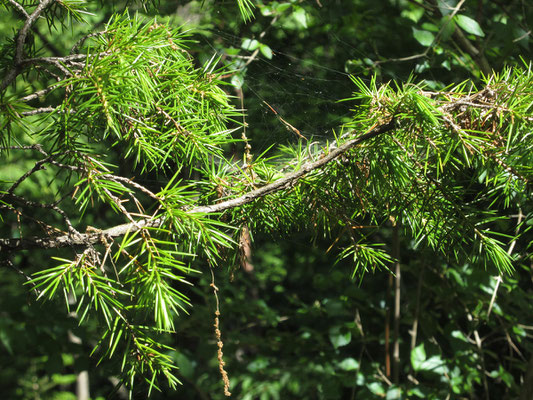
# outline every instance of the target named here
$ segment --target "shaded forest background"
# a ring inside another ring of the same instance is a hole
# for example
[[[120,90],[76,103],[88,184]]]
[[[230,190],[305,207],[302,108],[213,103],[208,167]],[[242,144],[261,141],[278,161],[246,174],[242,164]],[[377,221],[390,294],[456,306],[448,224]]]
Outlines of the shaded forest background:
[[[491,265],[459,264],[418,247],[413,239],[399,235],[401,274],[401,310],[398,341],[400,353],[397,377],[392,371],[394,277],[384,269],[354,275],[353,261],[340,259],[323,231],[283,231],[273,223],[270,233],[252,233],[243,258],[227,260],[225,268],[215,269],[226,365],[235,399],[364,399],[387,398],[462,399],[518,399],[533,352],[533,301],[531,239],[514,244],[510,252],[516,254],[513,273],[498,279],[499,271]],[[256,2],[255,19],[244,23],[233,1],[195,2],[160,1],[156,8],[129,4],[129,14],[138,13],[191,30],[190,52],[200,65],[216,54],[220,66],[227,66],[225,90],[245,113],[246,133],[254,152],[274,155],[272,144],[294,144],[299,139],[294,130],[320,143],[332,138],[332,132],[348,122],[354,102],[338,100],[349,98],[354,90],[350,74],[368,81],[424,81],[432,91],[468,80],[480,88],[483,76],[516,64],[526,68],[532,57],[533,4],[524,0],[500,1],[433,1],[383,0]],[[116,367],[110,360],[99,365],[89,355],[95,343],[90,342],[92,324],[78,328],[75,318],[65,315],[63,304],[37,303],[21,275],[5,264],[0,270],[0,391],[7,399],[76,399],[75,381],[80,371],[89,370],[91,399],[123,398],[124,390],[114,391]],[[194,306],[177,317],[177,333],[165,338],[179,367],[178,376],[183,384],[175,391],[152,392],[152,399],[192,398],[224,399],[213,332],[214,299],[208,270],[189,279],[195,284],[186,292]],[[91,6],[90,24],[75,23],[69,36],[38,23],[33,46],[52,55],[66,54],[80,36],[100,29],[115,11],[122,12],[127,4],[102,2]],[[512,235],[516,229],[528,230],[533,224],[531,192],[514,204],[500,205],[501,212],[510,217],[501,228]],[[0,40],[5,44],[17,27],[14,12],[6,5],[0,13]],[[27,252],[15,255],[13,263],[28,271],[42,267],[43,254]],[[369,233],[368,239],[385,244],[386,251],[393,254],[393,224]],[[8,177],[25,170],[14,161],[0,163],[0,176]],[[27,190],[37,191],[58,189],[53,180]],[[450,22],[448,18],[459,2],[461,19]],[[136,385],[132,398],[146,398],[145,388]],[[244,152],[241,144],[231,149],[238,157]],[[334,244],[341,247],[347,238],[339,235]],[[82,340],[78,343],[69,340],[69,331]],[[111,213],[105,216],[111,224],[117,216]],[[1,226],[2,234],[16,227]]]

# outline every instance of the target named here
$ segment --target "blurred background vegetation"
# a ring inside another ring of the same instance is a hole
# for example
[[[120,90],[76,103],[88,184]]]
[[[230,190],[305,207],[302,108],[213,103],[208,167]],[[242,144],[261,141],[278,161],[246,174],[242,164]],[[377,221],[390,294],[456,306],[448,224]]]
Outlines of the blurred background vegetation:
[[[465,399],[518,399],[533,348],[533,264],[527,243],[517,243],[514,275],[503,277],[490,316],[488,307],[497,284],[497,271],[467,264],[457,265],[416,248],[411,240],[401,239],[402,293],[400,332],[400,380],[394,383],[390,373],[392,287],[390,274],[385,270],[353,278],[350,261],[337,262],[320,232],[294,232],[280,240],[276,235],[253,234],[252,258],[246,266],[230,259],[226,269],[217,269],[215,280],[219,291],[225,357],[235,399],[374,399],[378,398]],[[190,51],[200,65],[215,54],[228,69],[226,90],[238,106],[246,109],[247,132],[256,155],[268,150],[272,144],[296,142],[297,137],[287,129],[287,122],[309,137],[324,141],[346,121],[353,104],[338,101],[349,97],[354,89],[349,74],[368,79],[375,74],[379,82],[407,80],[411,75],[436,90],[468,79],[478,86],[483,75],[510,65],[524,65],[532,60],[533,3],[525,0],[494,1],[482,0],[371,0],[256,1],[255,19],[245,24],[234,1],[160,1],[157,7],[144,8],[134,2],[89,2],[90,24],[75,23],[68,36],[39,22],[33,36],[34,46],[49,55],[65,55],[81,35],[100,30],[113,13],[126,9],[158,18],[191,31]],[[95,343],[90,343],[91,325],[79,328],[76,319],[65,315],[63,304],[36,303],[22,276],[5,264],[0,270],[0,391],[5,399],[76,399],[75,383],[78,372],[88,370],[92,399],[128,397],[122,390],[114,391],[116,366],[109,362],[98,365],[89,355]],[[173,347],[182,386],[175,392],[153,392],[153,399],[224,399],[218,367],[212,317],[215,306],[208,272],[192,278],[190,314],[177,317],[177,334],[164,339]],[[5,7],[0,11],[0,42],[5,46],[19,27],[11,8]],[[44,256],[26,251],[12,261],[29,272],[42,266]],[[525,222],[524,230],[533,226],[531,198],[519,206],[504,211]],[[13,168],[14,158],[0,164],[0,176],[20,175]],[[390,253],[392,228],[379,231],[374,239],[385,243]],[[138,385],[132,398],[146,398],[146,391]],[[3,238],[15,230],[17,225],[0,227]],[[449,17],[459,2],[462,7],[453,20]],[[68,338],[70,333],[81,339],[79,343]],[[503,227],[511,236],[515,226]],[[42,186],[26,189],[40,192]]]

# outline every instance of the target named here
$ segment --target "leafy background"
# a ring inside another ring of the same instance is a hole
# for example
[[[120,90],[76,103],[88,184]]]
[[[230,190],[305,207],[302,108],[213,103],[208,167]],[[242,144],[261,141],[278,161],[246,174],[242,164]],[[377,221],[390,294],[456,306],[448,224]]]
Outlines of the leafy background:
[[[253,232],[252,269],[243,270],[237,261],[227,260],[227,265],[216,270],[225,358],[235,398],[249,399],[339,399],[410,398],[442,399],[517,398],[523,375],[533,350],[530,339],[533,324],[530,240],[516,244],[515,272],[503,278],[490,318],[487,308],[496,286],[497,271],[468,263],[455,263],[417,248],[411,239],[402,237],[401,372],[400,385],[391,384],[385,369],[386,321],[391,312],[390,274],[383,270],[352,277],[353,265],[348,259],[335,263],[338,254],[328,250],[332,242],[316,232],[291,231],[281,239],[278,234]],[[130,13],[139,12],[194,31],[190,50],[200,66],[216,52],[231,71],[225,90],[246,108],[247,133],[255,152],[267,151],[273,143],[294,143],[297,139],[272,111],[305,134],[323,140],[348,119],[353,103],[337,101],[350,97],[354,89],[349,74],[368,80],[375,73],[378,82],[406,81],[412,73],[435,90],[470,78],[478,86],[487,64],[497,72],[505,66],[531,62],[533,6],[524,1],[466,1],[454,20],[448,20],[455,1],[364,1],[256,2],[254,21],[244,24],[235,3],[207,1],[201,3],[161,1],[156,8],[145,9],[134,3],[129,5]],[[0,324],[0,389],[7,399],[74,399],[76,373],[89,369],[92,398],[121,398],[123,392],[112,393],[117,365],[107,361],[96,366],[96,360],[88,356],[94,345],[89,339],[98,326],[94,320],[81,329],[74,318],[65,316],[62,303],[36,303],[22,277],[7,265],[1,269]],[[194,307],[176,318],[177,334],[164,338],[180,368],[178,375],[183,384],[176,392],[152,392],[152,398],[224,398],[213,333],[214,301],[207,266],[197,265],[202,274],[194,276],[188,294]],[[94,15],[88,17],[89,24],[75,23],[68,35],[40,24],[41,37],[34,37],[35,46],[64,54],[82,34],[101,28],[115,10],[121,12],[127,3],[88,3]],[[5,44],[16,29],[11,10],[0,13],[0,36]],[[14,263],[36,269],[42,267],[42,256],[26,253],[15,256]],[[17,176],[27,170],[11,159],[0,165],[1,177]],[[528,233],[533,222],[530,198],[519,204]],[[386,243],[385,250],[391,252],[392,227],[375,232],[374,240]],[[27,187],[29,196],[46,196],[41,186]],[[146,398],[146,390],[137,385],[132,397]],[[82,339],[81,345],[68,340],[69,330]],[[501,206],[503,213],[517,214],[519,209]],[[2,225],[3,237],[17,228]],[[454,23],[462,29],[462,37],[453,34]],[[464,39],[483,54],[475,56]],[[416,343],[411,342],[416,320]],[[502,227],[512,235],[514,226]],[[259,50],[249,65],[247,58]]]

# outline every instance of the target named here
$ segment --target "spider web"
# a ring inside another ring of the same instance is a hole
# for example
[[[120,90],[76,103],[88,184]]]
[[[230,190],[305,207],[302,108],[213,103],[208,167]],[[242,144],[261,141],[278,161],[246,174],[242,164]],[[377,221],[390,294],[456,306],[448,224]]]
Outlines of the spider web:
[[[242,88],[243,105],[246,112],[247,136],[252,139],[255,153],[261,152],[273,144],[299,141],[299,133],[309,139],[324,139],[332,136],[334,130],[339,131],[342,125],[348,121],[354,103],[338,101],[350,97],[354,88],[349,78],[349,74],[343,70],[343,60],[337,68],[323,65],[314,60],[311,50],[307,53],[295,55],[272,48],[273,58],[269,60],[259,53],[253,59],[246,68]],[[213,38],[202,38],[207,45],[221,55],[224,61],[239,66],[238,59],[233,60],[222,53],[221,48],[239,48],[242,42],[242,37],[218,30],[212,29]],[[346,57],[350,57],[349,45],[339,40],[335,35],[331,35],[332,39],[347,48]],[[230,95],[241,95],[238,90],[225,88]],[[251,57],[253,52],[241,51],[240,55]]]

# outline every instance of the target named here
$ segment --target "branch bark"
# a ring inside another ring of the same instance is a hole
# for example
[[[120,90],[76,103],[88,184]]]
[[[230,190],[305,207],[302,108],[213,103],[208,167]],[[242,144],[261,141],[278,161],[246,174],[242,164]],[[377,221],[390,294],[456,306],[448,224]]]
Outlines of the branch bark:
[[[266,196],[288,188],[297,183],[299,179],[311,172],[320,168],[349,150],[371,139],[394,129],[396,122],[392,119],[388,123],[384,123],[361,135],[348,141],[325,154],[317,161],[305,163],[298,171],[288,174],[276,181],[238,197],[214,204],[194,207],[186,211],[191,214],[213,214],[244,205]],[[129,232],[134,232],[141,229],[160,226],[163,221],[162,217],[154,219],[145,219],[112,227],[95,233],[71,234],[53,237],[17,238],[8,238],[0,239],[0,252],[36,248],[50,249],[81,245],[87,245],[99,243],[102,237],[110,238],[122,236]]]
[[[23,59],[24,47],[28,33],[39,17],[46,8],[57,0],[41,0],[39,4],[31,15],[23,13],[26,17],[27,15],[26,21],[20,30],[17,36],[14,63],[13,67],[5,76],[0,85],[0,92],[2,91],[10,85],[20,72]],[[18,7],[17,10],[21,11]]]

